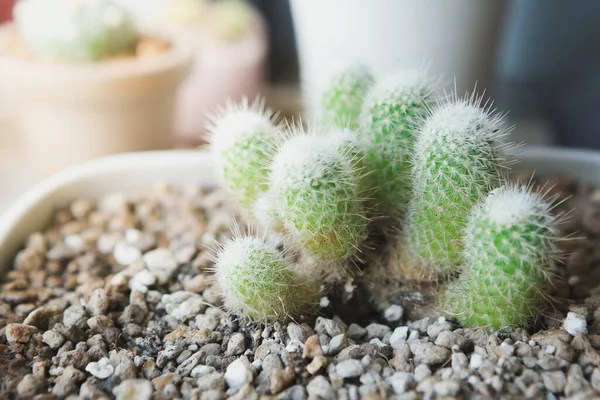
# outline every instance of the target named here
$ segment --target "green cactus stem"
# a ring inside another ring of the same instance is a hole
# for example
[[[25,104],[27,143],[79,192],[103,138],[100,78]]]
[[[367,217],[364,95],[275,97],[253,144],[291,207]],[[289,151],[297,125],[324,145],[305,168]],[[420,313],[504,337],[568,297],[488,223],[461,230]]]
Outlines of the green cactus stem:
[[[223,186],[237,196],[237,200],[241,206],[251,213],[254,206],[260,195],[268,190],[269,184],[269,168],[275,154],[276,144],[280,137],[279,126],[275,123],[276,117],[271,111],[264,109],[264,101],[258,99],[250,105],[246,98],[240,104],[230,104],[213,117],[209,129],[211,150],[215,157],[216,165]]]
[[[321,95],[320,101],[321,117],[322,123],[329,126],[344,128],[357,129],[359,125],[359,119],[362,105],[367,92],[373,82],[373,78],[368,68],[362,65],[356,64],[337,71],[330,76]]]
[[[491,192],[488,197],[474,208],[470,216],[464,239],[464,263],[459,280],[451,284],[442,302],[445,312],[469,327],[484,327],[494,330],[525,326],[527,322],[538,314],[545,299],[545,293],[558,252],[557,243],[559,218],[551,213],[552,204],[543,200],[543,196],[531,191],[527,186],[507,185]]]
[[[216,278],[224,300],[225,307],[236,313],[258,321],[284,321],[310,312],[317,303],[319,298],[319,284],[296,272],[291,262],[279,251],[275,245],[262,239],[250,236],[235,236],[223,245],[216,257],[215,270]]]
[[[368,170],[373,172],[370,176],[371,186],[377,189],[374,196],[382,214],[392,218],[393,225],[397,226],[405,211],[411,195],[410,170],[410,160],[418,126],[417,122],[421,120],[426,113],[428,103],[432,100],[433,81],[427,77],[424,71],[416,70],[402,70],[376,83],[365,101],[361,118],[361,132],[367,149],[365,163]]]
[[[286,230],[292,238],[309,252],[322,261],[332,261],[346,258],[356,254],[367,235],[367,227],[369,223],[364,195],[364,171],[362,167],[363,154],[350,138],[338,131],[326,132],[302,132],[300,128],[281,148],[273,163],[270,182],[275,194],[277,211]]]

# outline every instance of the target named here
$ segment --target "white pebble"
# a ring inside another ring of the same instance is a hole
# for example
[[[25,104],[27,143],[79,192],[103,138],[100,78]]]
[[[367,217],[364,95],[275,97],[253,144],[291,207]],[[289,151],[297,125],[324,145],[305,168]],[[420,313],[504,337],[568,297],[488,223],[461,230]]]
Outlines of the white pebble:
[[[74,250],[81,250],[83,249],[85,245],[83,240],[81,236],[76,234],[70,234],[72,235],[67,235],[64,239],[64,243],[70,248]]]
[[[118,264],[123,265],[128,265],[141,258],[142,254],[140,249],[134,246],[132,246],[124,242],[119,242],[115,247],[113,255]]]
[[[139,230],[135,229],[127,229],[125,232],[125,239],[129,244],[134,245],[140,240],[141,233]]]
[[[583,315],[573,312],[569,312],[566,318],[563,323],[564,328],[570,335],[575,336],[579,332],[587,334],[588,332],[586,319]]]
[[[321,308],[327,308],[330,304],[330,300],[326,297],[322,297],[319,304]]]
[[[159,249],[152,250],[144,254],[142,258],[146,264],[147,268],[151,270],[164,270],[171,271],[177,269],[177,263],[172,253],[169,249],[163,248],[157,248]]]
[[[419,338],[419,332],[416,330],[412,331],[411,331],[409,336],[408,339],[409,341],[418,340]]]
[[[105,379],[112,375],[114,371],[114,367],[110,364],[108,358],[104,357],[97,362],[92,362],[87,365],[85,369],[88,372],[98,379]]]
[[[399,321],[402,318],[404,310],[401,306],[397,305],[392,305],[384,311],[384,315],[385,319],[391,322]]]
[[[128,285],[131,290],[137,291],[143,293],[147,293],[148,289],[148,287],[138,281],[134,279],[131,279]]]
[[[469,368],[472,370],[478,369],[482,364],[483,363],[483,359],[481,355],[477,353],[475,353],[471,355],[471,358],[469,364]]]
[[[130,279],[130,277],[121,271],[113,276],[110,281],[110,284],[114,286],[118,286],[127,285]]]
[[[154,275],[149,271],[145,269],[136,274],[133,279],[137,281],[141,284],[147,286],[151,286],[155,284],[157,280],[156,276]]]
[[[303,347],[303,344],[300,342],[296,340],[291,340],[289,344],[286,347],[286,351],[289,353],[298,352],[296,351],[301,351]]]
[[[401,327],[397,327],[392,334],[390,338],[390,343],[392,346],[397,342],[401,340],[406,340],[408,336],[408,333],[409,329],[406,325]]]
[[[413,381],[413,377],[409,373],[405,372],[396,372],[390,377],[385,380],[391,385],[395,393],[399,395],[405,393],[410,387]]]
[[[190,374],[191,378],[198,378],[212,373],[216,371],[214,367],[210,366],[202,365],[197,365],[197,366],[193,368]]]
[[[432,372],[430,368],[425,364],[420,364],[415,368],[414,373],[415,379],[419,382],[432,375]]]
[[[242,358],[239,358],[234,361],[228,366],[224,375],[225,380],[230,388],[237,388],[243,386],[243,385],[252,381],[253,377],[252,371],[250,369],[243,360]]]

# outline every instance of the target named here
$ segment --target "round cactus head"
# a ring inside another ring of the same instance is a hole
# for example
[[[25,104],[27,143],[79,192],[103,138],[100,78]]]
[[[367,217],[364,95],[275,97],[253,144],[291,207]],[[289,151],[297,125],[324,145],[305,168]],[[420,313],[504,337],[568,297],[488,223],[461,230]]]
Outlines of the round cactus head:
[[[310,253],[323,261],[329,261],[346,258],[355,254],[366,237],[369,220],[366,216],[364,192],[364,171],[362,167],[362,152],[352,141],[352,134],[342,131],[303,133],[299,127],[297,132],[282,146],[272,165],[270,181],[276,197],[275,202],[278,214],[290,235]]]
[[[35,54],[42,58],[54,60],[83,62],[96,61],[125,53],[133,52],[138,41],[138,35],[132,19],[123,7],[111,0],[90,0],[86,1],[76,0],[20,0],[14,8],[14,18],[20,37]]]
[[[237,236],[223,245],[216,258],[215,271],[218,284],[221,290],[225,306],[234,312],[258,321],[281,321],[308,313],[317,302],[319,297],[319,285],[305,275],[298,274],[288,259],[278,250],[274,244],[252,236]]]
[[[372,172],[370,176],[371,186],[378,189],[373,193],[382,214],[391,218],[397,226],[406,209],[411,194],[410,179],[410,159],[418,125],[426,112],[428,103],[432,100],[434,81],[426,75],[426,70],[409,70],[398,71],[376,83],[370,90],[363,107],[361,118],[361,134],[367,147],[365,163],[368,170]]]
[[[373,78],[369,70],[365,66],[358,64],[353,65],[338,69],[329,76],[326,82],[320,101],[321,118],[323,123],[331,126],[354,129],[358,128],[360,112],[366,93],[373,82]]]
[[[279,128],[274,122],[276,116],[268,110],[265,110],[263,101],[258,100],[251,104],[245,98],[240,104],[229,104],[212,119],[212,124],[209,128],[211,147],[223,186],[234,193],[238,198],[239,203],[248,210],[252,210],[260,195],[268,190],[268,177],[270,164],[275,154],[276,143],[279,139]]]
[[[484,327],[495,330],[525,325],[533,317],[537,315],[545,298],[544,294],[558,253],[557,243],[559,218],[551,213],[552,204],[543,200],[543,195],[531,191],[527,186],[507,185],[495,190],[472,210],[465,233],[463,265],[460,278],[450,286],[443,301],[445,311],[469,327]]]
[[[407,269],[420,268],[432,272],[433,276],[451,273],[462,262],[462,239],[468,216],[472,207],[492,190],[500,185],[509,164],[503,153],[508,146],[502,141],[509,131],[504,125],[502,117],[479,106],[480,99],[454,100],[439,105],[424,122],[415,145],[412,161],[412,184],[413,194],[404,230],[408,242],[405,247],[408,257]]]

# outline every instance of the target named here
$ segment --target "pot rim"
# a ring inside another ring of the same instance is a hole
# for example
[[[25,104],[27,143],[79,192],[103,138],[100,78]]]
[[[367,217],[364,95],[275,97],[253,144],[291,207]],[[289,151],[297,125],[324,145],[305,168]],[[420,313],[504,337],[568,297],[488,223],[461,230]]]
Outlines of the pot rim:
[[[2,48],[0,46],[0,68],[4,74],[21,75],[31,84],[48,83],[59,85],[66,83],[70,85],[76,85],[79,81],[92,82],[100,84],[104,82],[116,79],[120,80],[133,78],[150,77],[174,70],[182,79],[190,72],[193,60],[193,52],[189,44],[179,38],[176,34],[161,30],[140,29],[140,33],[166,40],[171,44],[170,48],[162,54],[146,58],[132,57],[134,58],[84,63],[75,63],[55,64],[39,62],[16,58],[2,52]],[[0,43],[15,27],[15,23],[11,21],[0,25]]]

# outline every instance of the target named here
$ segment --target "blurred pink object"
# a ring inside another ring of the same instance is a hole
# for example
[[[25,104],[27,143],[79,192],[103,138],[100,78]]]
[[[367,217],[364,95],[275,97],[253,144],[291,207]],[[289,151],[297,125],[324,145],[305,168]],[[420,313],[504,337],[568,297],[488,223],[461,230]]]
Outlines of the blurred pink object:
[[[12,10],[16,0],[0,0],[0,23],[6,22],[12,20]]]
[[[179,32],[192,42],[195,50],[195,60],[192,72],[179,90],[176,119],[176,131],[177,139],[188,144],[196,144],[202,141],[210,113],[214,112],[228,100],[238,101],[245,95],[252,99],[260,93],[265,73],[268,42],[265,24],[260,15],[256,14],[254,23],[243,36],[234,40],[229,40],[199,28],[186,27]]]

